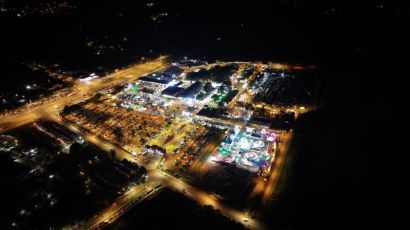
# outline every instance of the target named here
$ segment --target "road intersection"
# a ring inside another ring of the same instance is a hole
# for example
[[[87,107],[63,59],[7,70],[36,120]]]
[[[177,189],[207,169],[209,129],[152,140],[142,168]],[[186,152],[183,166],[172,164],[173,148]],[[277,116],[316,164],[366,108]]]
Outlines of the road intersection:
[[[73,124],[66,122],[59,116],[60,111],[66,106],[78,103],[92,97],[98,91],[112,86],[134,81],[140,77],[150,73],[160,71],[170,66],[166,61],[166,57],[162,57],[152,61],[132,66],[126,69],[118,71],[105,77],[97,79],[88,83],[76,82],[71,90],[62,90],[58,92],[50,99],[32,103],[25,106],[17,111],[11,112],[4,114],[0,117],[0,133],[34,121],[38,119],[48,119],[63,125],[72,131],[83,137],[87,141],[94,144],[107,151],[114,150],[119,158],[123,158],[143,166],[147,169],[148,175],[147,182],[130,188],[126,193],[119,197],[115,203],[91,219],[81,223],[76,226],[79,229],[95,229],[99,228],[105,224],[111,223],[134,205],[155,194],[163,187],[167,187],[184,194],[194,200],[203,205],[210,205],[219,210],[226,216],[238,222],[251,229],[265,229],[265,227],[258,217],[250,217],[246,211],[229,207],[223,204],[212,194],[210,194],[188,184],[181,179],[176,178],[164,172],[158,168],[158,164],[153,161],[146,163],[141,156],[134,156],[120,147],[100,138],[92,133],[88,133]],[[266,204],[272,194],[280,172],[290,140],[292,136],[290,131],[286,136],[286,140],[282,142],[275,166],[270,174],[268,181],[262,182],[255,187],[263,191],[263,203]]]

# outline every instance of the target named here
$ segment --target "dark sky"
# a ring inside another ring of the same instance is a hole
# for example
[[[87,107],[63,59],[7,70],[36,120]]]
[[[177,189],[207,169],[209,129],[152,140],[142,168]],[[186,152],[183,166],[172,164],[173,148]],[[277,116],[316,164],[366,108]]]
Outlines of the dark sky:
[[[119,37],[129,35],[135,37],[130,42],[136,53],[152,49],[156,52],[183,55],[203,56],[207,58],[269,60],[281,60],[302,63],[319,64],[323,62],[325,67],[338,64],[347,60],[360,62],[372,59],[379,60],[392,51],[401,51],[409,36],[404,31],[410,14],[410,10],[406,5],[397,1],[319,1],[299,0],[255,1],[125,1],[121,0],[89,1],[72,0],[77,8],[68,16],[58,16],[49,21],[50,17],[35,17],[19,19],[2,20],[2,27],[5,35],[2,49],[15,53],[20,49],[25,49],[20,53],[26,53],[35,46],[45,46],[42,50],[35,49],[36,57],[41,56],[44,51],[46,57],[55,56],[45,49],[53,46],[53,50],[62,50],[60,56],[70,56],[64,53],[64,46],[81,46],[84,42],[84,37],[90,35],[98,38],[106,35]],[[150,17],[165,12],[169,15],[160,19],[162,23],[154,23]],[[146,6],[150,2],[154,2],[153,8]]]

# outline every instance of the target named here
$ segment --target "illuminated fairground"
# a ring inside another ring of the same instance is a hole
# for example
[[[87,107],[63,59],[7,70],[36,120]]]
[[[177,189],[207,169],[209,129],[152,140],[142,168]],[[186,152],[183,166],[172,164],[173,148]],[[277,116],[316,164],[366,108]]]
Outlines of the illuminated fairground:
[[[256,129],[248,127],[241,129],[237,127],[232,131],[231,131],[220,145],[216,154],[217,159],[226,163],[234,164],[239,167],[256,173],[268,174],[270,170],[271,164],[275,158],[276,146],[276,140],[277,134],[271,130],[261,129]]]
[[[132,80],[102,90],[92,98],[65,109],[62,118],[110,142],[114,143],[130,153],[134,157],[145,157],[164,160],[159,166],[179,177],[197,175],[204,176],[210,171],[219,171],[217,164],[203,164],[213,161],[236,167],[254,174],[265,175],[269,174],[279,148],[277,139],[282,139],[282,131],[289,130],[297,114],[307,111],[305,105],[297,107],[292,104],[285,107],[288,98],[294,98],[291,90],[282,91],[282,87],[290,85],[300,85],[299,78],[295,78],[292,72],[273,65],[237,62],[220,62],[211,65],[195,66],[187,66],[181,62],[177,62],[167,69],[150,73]],[[284,98],[277,107],[271,98]]]
[[[164,115],[165,111],[173,105],[174,101],[162,97],[156,96],[158,91],[160,91],[162,87],[157,85],[154,83],[147,83],[143,84],[139,83],[135,83],[126,85],[123,91],[119,93],[116,97],[118,105],[124,108],[136,110],[141,112],[145,112],[154,115]]]

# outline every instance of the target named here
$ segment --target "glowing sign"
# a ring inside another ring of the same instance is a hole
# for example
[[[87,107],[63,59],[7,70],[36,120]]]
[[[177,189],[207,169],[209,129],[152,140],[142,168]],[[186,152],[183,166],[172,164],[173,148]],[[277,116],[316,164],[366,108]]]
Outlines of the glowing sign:
[[[138,85],[134,83],[132,86],[132,88],[134,92],[138,92]]]
[[[221,148],[220,146],[219,151],[222,155],[226,157],[227,156],[231,153],[230,152],[224,148],[222,146]]]
[[[272,142],[274,142],[276,140],[277,136],[273,131],[272,133],[271,131],[270,136],[267,137],[267,141]]]
[[[249,150],[251,148],[251,144],[247,138],[243,137],[242,137],[239,142],[240,148],[244,150]]]

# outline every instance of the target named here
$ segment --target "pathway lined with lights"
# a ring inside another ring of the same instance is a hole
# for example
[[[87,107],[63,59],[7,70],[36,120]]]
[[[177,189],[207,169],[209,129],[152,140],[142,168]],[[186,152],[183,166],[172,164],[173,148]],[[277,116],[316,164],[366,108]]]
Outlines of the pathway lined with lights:
[[[64,94],[66,90],[62,91],[50,96],[48,101],[46,98],[44,103],[33,102],[22,107],[22,109],[4,114],[0,118],[0,133],[34,121],[48,114],[58,114],[59,112],[64,106],[78,103],[92,97],[92,95],[101,89],[115,85],[121,84],[135,80],[140,77],[147,74],[163,70],[169,66],[164,59],[167,57],[161,57],[151,62],[135,65],[131,67],[114,73],[102,78],[100,78],[88,83],[76,82],[73,87],[74,93],[68,95]]]
[[[46,118],[54,121],[66,127],[81,136],[87,141],[96,145],[108,152],[115,150],[117,156],[146,167],[148,174],[148,181],[144,184],[137,185],[132,187],[124,194],[117,199],[115,203],[94,217],[76,226],[79,229],[96,229],[114,221],[132,207],[146,198],[155,194],[164,186],[168,187],[174,190],[182,193],[203,205],[210,205],[216,209],[220,210],[222,214],[238,222],[251,229],[266,229],[261,221],[255,218],[251,218],[247,212],[224,205],[213,195],[203,191],[188,184],[183,181],[163,172],[157,168],[157,163],[153,161],[147,164],[139,157],[134,157],[128,152],[92,134],[83,131],[71,124],[63,121],[58,112],[65,106],[78,103],[92,97],[95,93],[101,89],[128,82],[134,81],[139,77],[154,72],[160,71],[169,66],[164,60],[166,58],[162,57],[150,62],[136,65],[88,83],[79,82],[74,85],[75,93],[58,97],[45,103],[40,103],[36,102],[32,105],[28,105],[21,111],[0,117],[0,133],[34,121],[40,118]],[[263,196],[262,203],[266,204],[274,190],[285,156],[291,135],[291,132],[285,136],[285,140],[281,145],[280,152],[274,168],[270,174],[268,181],[260,180],[257,184],[256,189],[263,191]],[[217,118],[215,119],[203,118],[207,120],[217,121],[223,124],[230,126],[238,125],[238,122]],[[202,105],[194,112],[196,113],[205,105]],[[235,96],[237,97],[245,90],[243,89]]]

